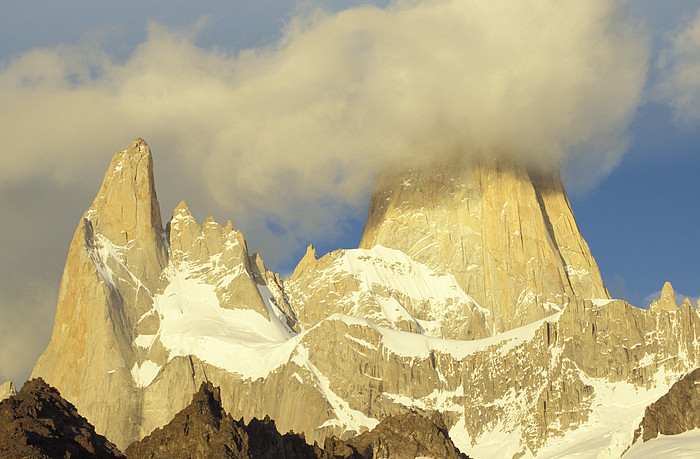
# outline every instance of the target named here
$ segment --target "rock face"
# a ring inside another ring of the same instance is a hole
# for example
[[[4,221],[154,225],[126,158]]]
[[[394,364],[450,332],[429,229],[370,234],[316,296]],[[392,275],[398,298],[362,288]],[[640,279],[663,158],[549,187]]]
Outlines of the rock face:
[[[293,274],[284,284],[288,300],[302,326],[311,327],[335,313],[345,314],[365,318],[380,326],[438,337],[454,337],[479,335],[484,329],[489,312],[479,306],[458,284],[454,276],[448,273],[434,270],[423,264],[416,262],[401,251],[380,246],[369,249],[338,250],[317,261],[312,250],[308,251]]]
[[[636,438],[640,433],[644,442],[656,438],[659,434],[666,435],[676,435],[692,429],[700,428],[700,368],[697,368],[678,381],[669,389],[668,393],[646,408],[644,417],[637,432],[635,434]]]
[[[451,438],[461,451],[475,457],[508,457],[539,454],[559,455],[596,445],[595,454],[620,455],[630,443],[647,407],[683,375],[700,366],[700,314],[688,301],[676,309],[640,310],[622,301],[608,299],[595,263],[578,231],[558,175],[536,175],[515,164],[461,161],[455,165],[385,177],[375,189],[361,248],[332,252],[319,259],[311,246],[289,280],[268,271],[258,254],[249,255],[242,233],[208,220],[200,226],[181,202],[163,231],[152,181],[152,161],[149,149],[140,138],[127,150],[116,154],[97,198],[80,223],[70,249],[62,283],[52,340],[33,371],[56,387],[105,435],[122,449],[170,421],[186,405],[203,381],[220,387],[221,405],[234,419],[271,416],[282,431],[303,432],[311,442],[337,435],[337,451],[348,449],[342,442],[375,428],[385,418],[403,413],[440,411]]]
[[[33,377],[42,376],[78,406],[83,414],[118,444],[124,447],[126,439],[138,435],[138,420],[133,418],[141,409],[144,400],[136,390],[132,371],[142,367],[145,359],[141,350],[133,345],[134,338],[142,333],[155,333],[158,324],[144,317],[153,307],[152,293],[162,286],[162,273],[167,263],[167,240],[163,230],[153,176],[153,164],[150,149],[143,139],[138,139],[126,150],[114,155],[99,192],[90,208],[83,216],[72,241],[62,280],[54,328],[50,344],[35,366]],[[114,400],[107,405],[105,399]]]
[[[41,458],[70,457],[93,458],[119,458],[124,457],[116,447],[102,436],[96,434],[94,429],[85,418],[79,415],[74,406],[63,399],[57,390],[49,386],[41,379],[33,379],[26,382],[18,394],[0,402],[0,457],[22,457]]]
[[[480,315],[467,310],[457,320],[475,323],[472,327],[460,327],[460,332],[446,334],[451,339],[470,339],[488,336],[530,323],[560,310],[576,298],[609,298],[594,260],[579,231],[558,173],[548,174],[533,174],[521,165],[504,160],[499,161],[456,159],[438,167],[387,174],[379,179],[372,197],[370,208],[360,247],[367,249],[380,245],[399,250],[414,259],[434,269],[452,274],[460,287],[488,312]]]
[[[133,418],[141,409],[142,399],[136,391],[130,369],[139,367],[142,361],[139,350],[131,344],[139,333],[155,333],[157,324],[141,319],[152,307],[152,294],[161,284],[161,274],[167,262],[166,245],[153,178],[153,164],[150,149],[142,139],[138,139],[127,150],[117,153],[112,160],[97,197],[78,225],[70,247],[60,289],[55,323],[50,344],[35,366],[31,377],[42,377],[60,390],[64,397],[77,405],[83,414],[120,446],[124,446],[126,439],[137,435],[138,419]]]
[[[5,399],[16,394],[16,391],[14,385],[12,381],[8,381],[0,385],[0,401]]]

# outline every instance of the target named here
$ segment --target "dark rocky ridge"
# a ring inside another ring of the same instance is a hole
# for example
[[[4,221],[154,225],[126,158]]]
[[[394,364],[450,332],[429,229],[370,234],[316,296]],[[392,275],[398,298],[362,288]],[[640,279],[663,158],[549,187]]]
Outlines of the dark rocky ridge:
[[[258,458],[262,459],[285,458],[323,459],[342,458],[413,458],[419,456],[462,459],[467,457],[456,448],[450,438],[441,415],[434,412],[429,419],[417,413],[408,413],[387,418],[371,431],[345,441],[335,437],[326,438],[323,449],[316,444],[312,446],[306,443],[304,436],[292,432],[282,435],[277,431],[274,421],[267,417],[263,420],[253,419],[246,425],[242,420],[236,421],[224,411],[221,405],[220,390],[209,383],[204,383],[193,397],[192,403],[177,414],[169,424],[156,430],[142,440],[132,443],[126,450],[127,458],[169,458],[173,457],[194,458]]]
[[[665,435],[675,435],[700,427],[700,368],[697,368],[675,383],[666,394],[646,408],[644,417],[639,427],[635,433],[635,442],[641,435],[644,442],[655,438],[660,434]]]
[[[157,429],[141,440],[133,443],[125,450],[128,458],[234,458],[238,459],[249,458],[331,458],[320,447],[308,445],[303,436],[292,433],[280,435],[275,426],[275,422],[267,417],[263,420],[253,419],[247,426],[242,420],[236,421],[222,409],[220,391],[210,383],[204,383],[193,397],[192,403],[175,415],[172,421],[165,426]]]
[[[0,457],[47,458],[120,458],[124,457],[118,449],[103,436],[97,434],[94,428],[84,417],[80,416],[74,406],[61,397],[60,393],[39,377],[25,383],[19,393],[0,402]]]
[[[467,457],[456,448],[450,438],[441,415],[435,411],[426,417],[414,412],[385,418],[375,429],[345,441],[333,436],[325,440],[324,448],[307,444],[303,435],[290,432],[282,436],[269,416],[262,420],[253,419],[246,425],[242,419],[237,421],[225,412],[221,403],[220,389],[209,382],[203,384],[188,406],[177,414],[170,423],[129,446],[126,451],[127,458],[200,458],[271,459],[276,458],[307,459],[413,458],[419,456],[462,459]],[[27,382],[19,393],[0,403],[0,457],[49,458],[125,458],[118,448],[97,432],[58,391],[38,377]]]
[[[383,419],[374,429],[348,440],[347,444],[362,454],[363,457],[380,458],[412,459],[418,457],[450,458],[461,459],[468,457],[459,451],[450,438],[447,428],[441,415],[437,412],[432,412],[427,417],[415,412],[410,412]]]

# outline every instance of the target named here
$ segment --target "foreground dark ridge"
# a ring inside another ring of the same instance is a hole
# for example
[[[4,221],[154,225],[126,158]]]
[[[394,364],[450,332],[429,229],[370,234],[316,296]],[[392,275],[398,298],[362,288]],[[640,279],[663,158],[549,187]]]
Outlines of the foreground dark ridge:
[[[23,457],[40,459],[61,457],[72,458],[87,458],[91,457],[108,458],[119,458],[124,457],[117,447],[103,436],[96,433],[94,428],[85,418],[81,416],[73,405],[62,398],[58,391],[39,377],[25,383],[20,392],[0,402],[0,457],[5,458]]]
[[[189,406],[178,413],[171,422],[139,441],[133,443],[125,450],[128,458],[154,458],[177,457],[200,458],[301,458],[305,459],[358,458],[413,458],[423,456],[460,459],[468,458],[457,449],[450,438],[441,415],[434,412],[429,419],[416,413],[408,413],[387,418],[371,431],[345,441],[335,437],[327,438],[322,449],[316,442],[313,446],[306,443],[304,436],[292,432],[282,435],[278,432],[274,421],[266,416],[263,420],[253,419],[246,425],[242,420],[236,421],[222,409],[220,389],[209,383],[203,383]]]
[[[441,415],[435,412],[426,417],[414,412],[386,418],[373,430],[346,441],[333,437],[327,438],[323,447],[307,444],[303,435],[290,432],[282,436],[269,416],[262,420],[253,419],[246,425],[242,419],[237,421],[225,412],[221,404],[220,388],[205,382],[194,395],[191,403],[176,415],[170,423],[129,446],[126,451],[127,458],[226,458],[247,459],[288,458],[292,459],[375,458],[413,458],[421,456],[462,459],[468,458],[456,448],[450,438]],[[27,382],[19,393],[0,402],[0,457],[65,458],[124,458],[118,448],[95,430],[59,392],[38,377]]]

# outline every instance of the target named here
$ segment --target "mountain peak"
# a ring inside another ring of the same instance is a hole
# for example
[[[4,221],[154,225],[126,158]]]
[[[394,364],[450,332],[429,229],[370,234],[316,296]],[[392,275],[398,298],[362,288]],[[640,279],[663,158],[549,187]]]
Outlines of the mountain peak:
[[[174,210],[174,215],[191,215],[187,202],[185,200],[181,200]]]
[[[133,240],[145,237],[149,239],[162,233],[162,223],[159,203],[156,195],[152,154],[146,142],[138,137],[128,149],[116,153],[113,157],[98,194],[88,212],[87,216],[95,228],[115,244],[124,245]]]
[[[310,266],[315,266],[317,262],[317,255],[314,247],[311,243],[307,248],[305,254],[300,261],[296,267],[293,273],[293,277],[299,276],[305,270]]]
[[[666,282],[663,287],[661,293],[659,300],[652,302],[650,306],[650,310],[657,311],[678,311],[678,306],[675,297],[675,292],[670,282]]]
[[[609,298],[595,262],[578,229],[558,172],[532,174],[524,165],[513,161],[458,158],[426,169],[412,169],[386,174],[378,179],[372,198],[360,248],[369,249],[378,244],[401,251],[438,271],[445,271],[453,275],[462,289],[482,307],[491,312],[486,335],[500,332],[538,320],[559,310],[575,298]]]

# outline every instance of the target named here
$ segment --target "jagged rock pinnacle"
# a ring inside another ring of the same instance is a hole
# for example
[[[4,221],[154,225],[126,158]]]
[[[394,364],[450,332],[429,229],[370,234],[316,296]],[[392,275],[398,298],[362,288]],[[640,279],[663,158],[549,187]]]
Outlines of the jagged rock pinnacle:
[[[154,234],[159,235],[162,231],[162,223],[159,204],[157,199],[153,171],[153,162],[150,149],[145,141],[139,138],[126,150],[118,152],[114,155],[99,192],[89,211],[89,217],[94,227],[116,244],[122,245],[139,238],[150,238]]]
[[[128,148],[114,155],[97,196],[76,229],[69,251],[59,293],[54,329],[49,346],[39,359],[32,373],[34,377],[43,377],[57,387],[66,398],[80,406],[85,416],[95,420],[104,414],[105,406],[94,401],[103,397],[119,400],[117,407],[111,409],[110,418],[117,419],[115,427],[120,433],[113,441],[120,443],[134,435],[136,428],[127,416],[140,401],[135,397],[124,397],[122,387],[133,387],[134,381],[129,370],[138,363],[138,350],[133,345],[133,337],[141,333],[156,333],[158,321],[140,321],[153,307],[153,293],[159,290],[163,270],[169,261],[155,188],[152,155],[146,142],[139,138]]]
[[[650,306],[650,310],[657,311],[678,311],[678,306],[675,299],[675,292],[670,282],[666,282],[663,287],[661,292],[660,299],[652,302]]]
[[[296,267],[293,273],[293,277],[300,275],[309,267],[315,265],[317,261],[317,255],[315,249],[313,245],[309,245],[304,256],[302,258]]]

